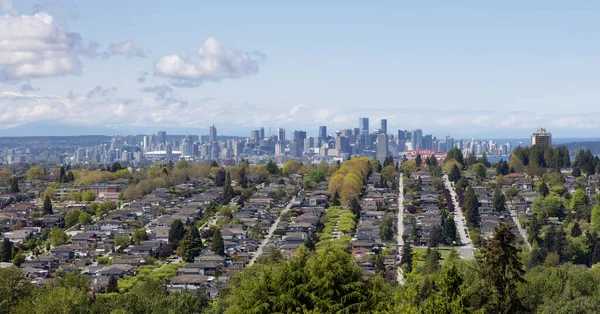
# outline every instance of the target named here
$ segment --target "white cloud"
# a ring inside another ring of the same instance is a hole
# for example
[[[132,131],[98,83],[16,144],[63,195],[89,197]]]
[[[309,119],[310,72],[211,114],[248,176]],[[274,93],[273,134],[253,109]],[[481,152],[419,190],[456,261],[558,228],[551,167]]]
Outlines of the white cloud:
[[[173,84],[184,87],[198,86],[205,81],[218,81],[229,78],[238,78],[257,74],[259,70],[259,61],[264,59],[264,55],[260,53],[256,53],[240,51],[225,47],[218,41],[213,38],[208,38],[193,56],[183,57],[179,55],[169,55],[159,58],[154,65],[154,69],[155,75],[170,78]]]
[[[59,23],[48,13],[40,12],[33,15],[18,15],[8,0],[0,0],[0,11],[8,12],[8,14],[0,14],[0,81],[13,82],[28,78],[61,76],[81,73],[81,63],[78,54],[90,49],[95,49],[93,45],[88,47],[83,47],[81,35],[69,32],[65,26]]]
[[[144,58],[147,56],[146,52],[136,46],[134,42],[129,40],[118,43],[110,44],[106,52],[103,53],[103,56],[106,58],[113,56],[120,55],[125,56],[131,58],[135,57]]]
[[[24,93],[38,91],[41,89],[33,87],[31,84],[27,83],[28,84],[22,84],[19,89],[21,93]]]

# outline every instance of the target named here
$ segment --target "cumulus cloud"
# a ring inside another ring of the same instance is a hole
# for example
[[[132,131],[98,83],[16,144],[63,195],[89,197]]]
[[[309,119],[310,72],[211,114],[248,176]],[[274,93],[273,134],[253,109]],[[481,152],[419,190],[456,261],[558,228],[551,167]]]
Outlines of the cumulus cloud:
[[[19,15],[9,0],[0,0],[0,11],[8,13],[0,15],[0,81],[13,82],[29,78],[62,76],[81,73],[81,62],[77,55],[95,50],[94,44],[85,46],[80,34],[68,31],[65,25],[57,22],[52,16],[45,12],[39,12],[32,15]]]
[[[137,48],[135,44],[132,40],[129,40],[118,43],[110,44],[106,52],[103,53],[104,58],[108,58],[112,56],[121,55],[130,58],[136,57],[143,58],[147,57],[146,52],[138,47]]]
[[[256,52],[248,52],[240,51],[225,47],[218,40],[208,37],[195,54],[185,57],[176,54],[164,56],[155,61],[154,68],[155,75],[170,78],[175,86],[190,87],[201,85],[204,81],[219,81],[223,79],[234,78],[238,78],[257,74],[259,71],[259,61],[265,58],[264,54]]]
[[[56,1],[51,2],[39,3],[33,6],[33,13],[43,12],[47,12],[53,15],[58,15],[67,16],[73,18],[78,18],[78,14],[73,6],[68,7],[63,3]]]

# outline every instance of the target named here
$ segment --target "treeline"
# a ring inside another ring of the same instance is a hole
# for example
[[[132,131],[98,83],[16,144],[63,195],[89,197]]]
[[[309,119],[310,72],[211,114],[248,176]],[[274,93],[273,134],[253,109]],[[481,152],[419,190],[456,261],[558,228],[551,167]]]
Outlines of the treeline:
[[[53,283],[39,287],[32,284],[18,268],[11,267],[0,269],[0,314],[19,313],[94,314],[107,314],[124,313],[141,314],[154,313],[158,314],[167,313],[202,313],[208,305],[210,299],[205,291],[194,292],[188,291],[168,293],[165,286],[160,282],[148,279],[133,287],[130,292],[122,293],[89,294],[90,281],[78,274],[58,274]]]
[[[341,201],[347,203],[352,199],[357,197],[362,191],[363,186],[366,182],[367,177],[373,172],[373,168],[367,157],[363,157],[359,158],[353,158],[344,162],[339,169],[334,172],[329,182],[328,190],[334,199],[341,199]]]
[[[509,166],[515,171],[511,172],[521,172],[523,171],[522,167],[532,166],[542,168],[547,168],[559,170],[571,166],[569,150],[565,146],[551,147],[534,146],[530,147],[523,147],[519,146],[515,148],[511,157]]]

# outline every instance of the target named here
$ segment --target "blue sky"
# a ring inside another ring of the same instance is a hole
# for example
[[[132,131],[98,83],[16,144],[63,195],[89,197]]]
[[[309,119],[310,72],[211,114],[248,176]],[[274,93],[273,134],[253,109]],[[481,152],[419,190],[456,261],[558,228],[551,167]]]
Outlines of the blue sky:
[[[542,125],[559,137],[596,137],[600,129],[599,95],[600,67],[600,3],[592,1],[565,2],[561,1],[448,2],[360,1],[305,1],[294,4],[278,1],[228,1],[224,4],[204,1],[56,1],[0,0],[1,24],[15,26],[0,31],[0,58],[0,123],[0,134],[14,134],[14,128],[32,133],[61,132],[59,127],[46,128],[48,124],[61,125],[70,132],[154,131],[161,129],[205,132],[209,124],[216,124],[221,134],[246,135],[250,129],[262,126],[304,129],[315,135],[319,124],[327,124],[331,130],[358,126],[358,116],[370,116],[372,129],[380,118],[388,118],[388,130],[422,128],[427,133],[468,137],[524,137]],[[34,22],[44,22],[24,33],[22,26]]]

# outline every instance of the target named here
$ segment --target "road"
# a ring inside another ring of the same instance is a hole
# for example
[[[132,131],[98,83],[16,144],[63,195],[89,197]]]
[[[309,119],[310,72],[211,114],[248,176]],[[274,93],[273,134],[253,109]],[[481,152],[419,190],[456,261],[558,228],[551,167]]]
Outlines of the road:
[[[474,248],[470,238],[468,235],[466,227],[465,218],[463,214],[462,208],[459,206],[458,199],[456,192],[454,188],[450,182],[447,175],[443,176],[445,186],[450,192],[453,203],[455,208],[454,215],[454,220],[460,236],[461,241],[461,245],[459,249],[459,253],[461,258],[474,259]]]
[[[518,217],[517,211],[513,209],[512,205],[509,205],[509,210],[511,217],[513,220],[520,234],[524,240],[525,243],[528,248],[529,251],[532,251],[532,247],[527,238],[525,230],[523,229],[519,220]]]
[[[398,187],[399,191],[398,196],[398,211],[397,215],[398,219],[397,226],[397,251],[398,259],[397,280],[399,284],[404,284],[404,279],[402,270],[399,264],[402,258],[403,249],[404,243],[403,235],[404,231],[404,198],[403,187],[404,189],[403,180],[403,176],[401,173],[400,175]]]
[[[288,203],[288,204],[281,212],[276,220],[271,226],[267,235],[263,240],[256,251],[254,253],[250,261],[248,266],[252,266],[256,260],[256,259],[262,255],[264,247],[268,244],[272,237],[280,221],[282,216],[288,212],[291,208],[296,198],[296,196],[294,196]]]

